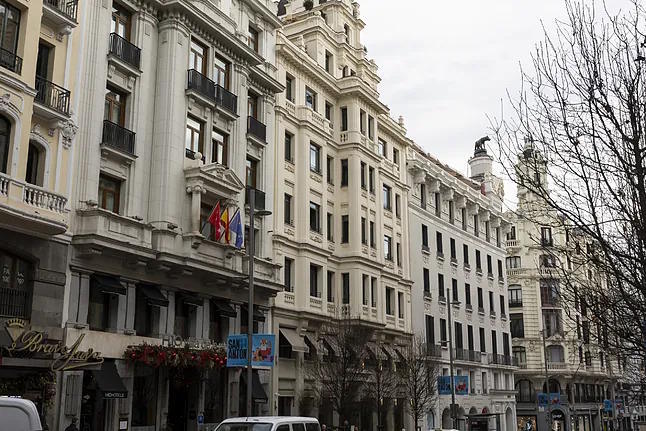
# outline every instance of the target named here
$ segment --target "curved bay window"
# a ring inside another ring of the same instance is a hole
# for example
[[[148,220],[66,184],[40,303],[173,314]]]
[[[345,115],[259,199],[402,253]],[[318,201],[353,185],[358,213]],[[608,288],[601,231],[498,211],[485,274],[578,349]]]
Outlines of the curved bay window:
[[[31,297],[33,285],[33,267],[30,262],[8,253],[0,250],[0,317],[6,317],[29,318],[31,313]]]
[[[11,128],[11,124],[9,120],[4,116],[0,116],[0,173],[7,173],[7,168],[9,152],[10,142]]]

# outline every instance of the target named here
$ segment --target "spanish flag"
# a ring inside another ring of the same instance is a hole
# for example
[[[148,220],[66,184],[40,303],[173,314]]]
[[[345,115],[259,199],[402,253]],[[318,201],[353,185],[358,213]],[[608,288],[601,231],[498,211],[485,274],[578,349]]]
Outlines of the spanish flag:
[[[221,212],[220,223],[220,234],[216,241],[220,241],[224,237],[225,242],[228,244],[230,243],[230,222],[229,217],[228,208],[226,208]]]

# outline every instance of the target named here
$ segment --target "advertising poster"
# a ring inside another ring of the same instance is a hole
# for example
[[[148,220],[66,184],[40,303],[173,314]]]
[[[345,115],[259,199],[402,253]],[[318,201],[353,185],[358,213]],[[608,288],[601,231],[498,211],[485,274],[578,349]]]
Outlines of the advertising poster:
[[[518,416],[517,421],[517,431],[537,431],[536,420],[536,416]]]
[[[468,376],[454,376],[455,392],[456,395],[468,395]],[[450,376],[438,376],[438,393],[441,395],[450,395],[451,393]]]
[[[538,398],[538,405],[541,407],[546,407],[548,404],[548,394],[544,393],[538,393],[537,400]],[[549,402],[552,406],[559,405],[560,405],[560,393],[550,393],[549,396]]]
[[[252,340],[252,367],[272,367],[274,363],[274,357],[275,335],[271,334],[254,334]],[[240,334],[236,335],[230,335],[227,340],[227,367],[247,367],[247,361],[248,339],[246,334]]]

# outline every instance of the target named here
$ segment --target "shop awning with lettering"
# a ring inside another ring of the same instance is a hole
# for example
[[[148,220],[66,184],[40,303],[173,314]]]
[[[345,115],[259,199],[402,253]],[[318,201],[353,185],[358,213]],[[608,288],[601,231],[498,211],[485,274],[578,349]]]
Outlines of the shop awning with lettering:
[[[118,277],[106,275],[94,274],[91,277],[91,282],[93,282],[95,286],[97,286],[102,293],[120,295],[126,295],[127,290],[121,283]]]
[[[220,316],[225,317],[229,317],[233,318],[237,317],[237,313],[235,309],[231,305],[224,301],[218,300],[212,300],[211,305]]]
[[[151,305],[163,307],[167,307],[169,303],[168,299],[164,296],[160,289],[157,285],[145,284],[141,283],[137,285],[137,287],[146,299],[147,303]]]
[[[107,361],[102,364],[101,370],[91,371],[93,377],[96,383],[97,387],[101,392],[104,399],[112,399],[127,398],[127,391],[113,361]]]
[[[292,351],[299,352],[309,353],[309,349],[305,342],[304,337],[298,334],[295,329],[285,328],[280,327],[280,332],[287,340],[292,347]]]

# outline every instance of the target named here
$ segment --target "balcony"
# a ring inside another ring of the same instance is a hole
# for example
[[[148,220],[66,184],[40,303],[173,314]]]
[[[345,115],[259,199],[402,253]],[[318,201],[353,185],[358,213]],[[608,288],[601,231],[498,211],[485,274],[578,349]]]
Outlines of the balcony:
[[[437,345],[432,343],[426,343],[425,346],[426,355],[431,357],[435,357],[439,358],[442,357],[442,349],[441,345]]]
[[[454,348],[454,359],[457,360],[472,362],[481,363],[481,352],[460,348]]]
[[[548,360],[547,365],[548,370],[565,370],[567,367],[567,363],[565,362],[555,362],[549,361]]]
[[[509,248],[514,248],[518,247],[518,240],[516,239],[508,239],[506,242],[506,247]]]
[[[54,115],[45,115],[49,118],[54,118],[58,117],[55,113],[68,117],[69,115],[70,91],[51,82],[42,77],[37,76],[35,80],[35,85],[37,92],[34,101],[39,104],[45,107],[45,111],[51,111],[49,110],[55,111]],[[51,112],[46,113],[52,114]]]
[[[245,192],[245,201],[247,205],[249,202],[249,194],[250,190],[254,190],[254,198],[255,204],[254,209],[257,211],[265,210],[265,194],[263,191],[247,186]]]
[[[194,69],[188,70],[187,87],[187,91],[193,91],[210,102],[215,102],[216,90],[215,88],[216,86],[215,82],[210,79],[196,70]]]
[[[523,304],[522,300],[514,299],[515,300],[510,299],[508,303],[508,304],[510,308],[515,307],[522,307],[523,305]]]
[[[131,156],[135,156],[135,132],[129,130],[117,124],[107,120],[104,120],[103,124],[102,145],[126,154]]]
[[[72,20],[76,21],[77,15],[78,4],[78,0],[46,0],[42,3],[46,6],[55,9],[59,12]]]
[[[216,84],[216,96],[215,100],[218,107],[222,107],[224,109],[223,113],[228,113],[232,114],[233,118],[237,118],[237,96],[221,86]]]
[[[264,145],[266,142],[266,125],[261,122],[255,118],[249,115],[248,119],[247,130],[248,136],[250,136]]]
[[[488,354],[488,363],[491,364],[504,365],[509,366],[516,365],[517,361],[512,356],[492,353],[493,354]]]
[[[14,52],[1,48],[0,49],[0,66],[13,72],[17,74],[21,74],[22,68],[22,58],[18,56]]]
[[[78,0],[43,0],[43,13],[42,17],[43,21],[50,25],[57,33],[65,34],[67,29],[76,27],[78,23],[77,22]]]
[[[65,208],[67,201],[65,197],[49,191],[41,187],[11,178],[4,174],[0,173],[0,224],[11,226],[21,230],[32,231],[47,235],[55,235],[63,233],[67,230],[69,218],[67,209]]]
[[[113,56],[120,61],[138,70],[140,66],[141,49],[128,41],[124,38],[115,33],[111,33],[109,43],[109,54]]]

